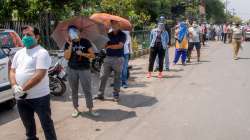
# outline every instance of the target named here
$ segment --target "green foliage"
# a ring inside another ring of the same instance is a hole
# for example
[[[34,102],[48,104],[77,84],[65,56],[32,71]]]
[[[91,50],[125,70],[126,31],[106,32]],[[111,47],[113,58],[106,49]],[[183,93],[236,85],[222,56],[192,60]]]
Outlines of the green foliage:
[[[218,23],[222,23],[226,21],[227,17],[224,10],[225,10],[225,8],[223,2],[219,0],[207,0],[206,3],[206,8],[207,16],[206,14],[208,21]]]
[[[198,6],[199,4],[199,0],[59,0],[0,0],[0,20],[11,20],[15,14],[19,20],[29,20],[36,21],[45,14],[50,13],[57,20],[63,20],[68,18],[74,15],[83,15],[88,16],[96,12],[104,12],[113,14],[127,18],[131,21],[136,29],[145,29],[145,27],[149,26],[156,22],[160,15],[163,15],[170,19],[173,17],[173,13],[171,13],[171,7],[179,5],[185,5],[186,11],[177,16],[181,18],[188,17],[192,17],[195,19],[199,19],[199,10]],[[209,21],[220,23],[225,21],[227,17],[224,11],[224,4],[219,0],[206,0],[206,10],[207,14],[206,16]]]

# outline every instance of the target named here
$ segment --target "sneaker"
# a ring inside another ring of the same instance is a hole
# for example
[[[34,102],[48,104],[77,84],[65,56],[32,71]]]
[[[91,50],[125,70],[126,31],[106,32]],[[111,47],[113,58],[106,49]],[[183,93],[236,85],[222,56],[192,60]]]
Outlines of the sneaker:
[[[119,93],[113,93],[114,101],[117,102],[119,101]]]
[[[72,114],[73,119],[74,118],[76,118],[82,113],[77,110],[74,110]]]
[[[127,84],[123,84],[122,88],[123,87],[124,88],[128,88],[128,85]]]
[[[168,68],[163,69],[166,71],[170,71],[170,69]]]
[[[151,78],[152,77],[151,72],[148,72],[147,77],[147,78]]]
[[[162,72],[159,72],[158,77],[159,78],[163,78],[163,76]]]
[[[238,57],[234,57],[234,60],[238,60],[239,58]]]
[[[109,87],[114,87],[114,83],[113,83],[109,85],[111,86]]]
[[[85,112],[90,116],[95,117],[99,117],[100,115],[100,114],[94,111],[87,111],[89,112]]]
[[[159,71],[159,68],[155,68],[154,71],[155,72]]]
[[[99,96],[98,94],[95,98],[94,96],[94,99],[103,101],[104,100],[104,96],[99,94]]]

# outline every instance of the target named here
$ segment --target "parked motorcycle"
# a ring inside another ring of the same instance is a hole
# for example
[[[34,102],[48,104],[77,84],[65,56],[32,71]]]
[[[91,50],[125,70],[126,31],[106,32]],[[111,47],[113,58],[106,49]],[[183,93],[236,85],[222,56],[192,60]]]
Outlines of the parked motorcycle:
[[[101,69],[101,67],[104,62],[105,56],[106,58],[106,53],[105,49],[102,49],[99,53],[95,53],[95,57],[96,55],[95,59],[92,60],[91,66],[91,70],[92,72],[96,72],[99,73]],[[132,69],[132,66],[129,66],[128,69],[128,73],[127,75],[129,79],[130,76],[130,69]]]
[[[98,72],[99,73],[101,69],[101,67],[104,62],[105,56],[106,58],[106,53],[105,49],[101,49],[99,53],[95,53],[95,58],[92,60],[91,65],[91,71],[94,72]]]
[[[55,96],[62,96],[66,91],[66,83],[65,85],[66,77],[66,73],[63,67],[61,61],[62,63],[62,56],[55,64],[55,65],[48,70],[49,80],[50,94],[54,95]]]

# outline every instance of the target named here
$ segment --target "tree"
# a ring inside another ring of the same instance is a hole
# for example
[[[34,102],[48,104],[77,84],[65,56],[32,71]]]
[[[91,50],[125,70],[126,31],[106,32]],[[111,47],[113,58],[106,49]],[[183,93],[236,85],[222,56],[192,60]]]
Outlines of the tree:
[[[218,0],[207,0],[206,3],[206,14],[207,12],[206,16],[207,20],[215,23],[221,23],[225,22],[227,17],[225,11],[225,7],[222,1]]]

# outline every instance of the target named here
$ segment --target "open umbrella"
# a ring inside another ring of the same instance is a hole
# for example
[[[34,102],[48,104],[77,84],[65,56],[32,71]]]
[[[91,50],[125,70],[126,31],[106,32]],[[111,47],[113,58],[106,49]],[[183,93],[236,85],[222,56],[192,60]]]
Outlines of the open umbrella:
[[[72,25],[76,26],[79,29],[81,38],[85,38],[89,40],[95,44],[98,49],[103,48],[109,40],[107,36],[106,38],[105,28],[104,25],[96,22],[92,20],[87,17],[81,16],[77,16],[65,21],[63,21],[59,23],[54,31],[51,36],[54,40],[57,43],[58,47],[62,49],[69,38],[68,34],[68,30],[67,32],[69,26]]]
[[[91,19],[97,22],[102,23],[105,25],[106,29],[109,29],[111,25],[111,20],[118,21],[120,25],[122,30],[127,30],[131,31],[132,29],[132,25],[129,20],[126,19],[121,17],[105,13],[97,13],[93,14],[91,17],[90,15],[90,19]]]

